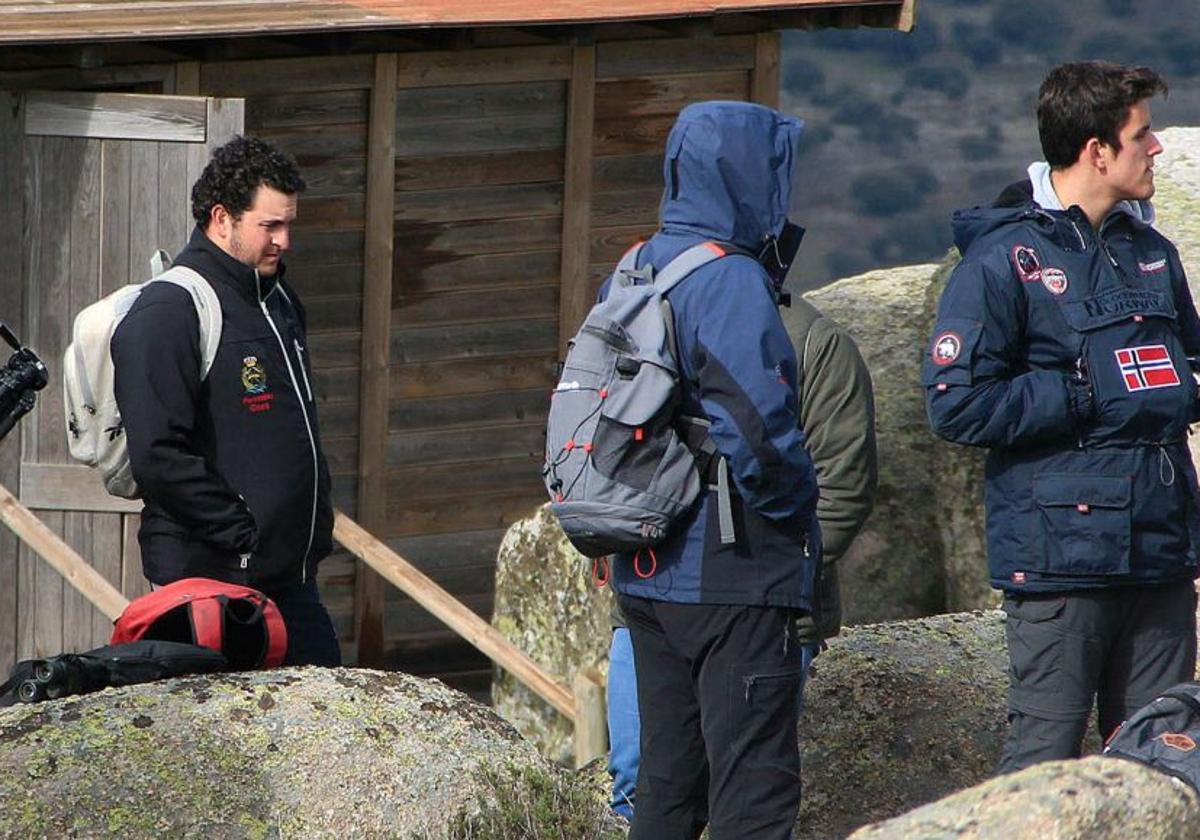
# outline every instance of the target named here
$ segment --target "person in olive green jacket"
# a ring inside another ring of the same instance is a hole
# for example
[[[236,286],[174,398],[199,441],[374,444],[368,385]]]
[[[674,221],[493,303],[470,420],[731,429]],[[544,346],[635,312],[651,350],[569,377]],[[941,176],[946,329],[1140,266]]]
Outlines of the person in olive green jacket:
[[[800,386],[800,420],[817,473],[819,489],[818,514],[821,531],[823,564],[814,613],[798,617],[798,636],[804,647],[805,671],[826,640],[841,633],[842,611],[837,564],[861,529],[873,506],[877,479],[874,399],[870,374],[855,343],[845,329],[803,299],[796,299],[784,320],[793,339],[802,379]],[[633,657],[627,628],[615,605],[607,693],[610,752],[609,771],[613,778],[612,809],[632,820],[637,772],[640,762],[640,731]]]

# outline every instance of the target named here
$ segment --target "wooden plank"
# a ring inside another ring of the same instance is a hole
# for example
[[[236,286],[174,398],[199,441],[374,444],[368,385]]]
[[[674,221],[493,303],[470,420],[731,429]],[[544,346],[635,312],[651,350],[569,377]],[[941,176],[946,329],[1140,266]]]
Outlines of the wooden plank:
[[[309,302],[324,297],[336,298],[349,297],[361,297],[363,273],[361,262],[321,267],[320,271],[301,270],[288,277],[288,281],[303,299],[309,311],[310,323],[313,313]],[[306,268],[310,263],[306,260],[299,268]],[[315,234],[308,232],[302,238],[306,239]]]
[[[647,238],[655,232],[655,227],[640,224],[593,228],[591,234],[591,252],[593,263],[605,266],[610,273],[616,263],[628,248],[637,241]]]
[[[340,157],[321,161],[311,161],[306,164],[302,173],[307,186],[304,195],[306,200],[316,197],[331,195],[361,194],[365,191],[366,177],[366,158],[353,157],[349,158]]]
[[[92,514],[91,549],[90,554],[94,567],[110,584],[119,589],[121,585],[121,568],[123,516],[119,514]],[[92,637],[96,646],[106,644],[111,636],[112,630],[112,620],[106,617],[101,611],[92,609]]]
[[[598,156],[639,154],[656,151],[661,155],[666,139],[675,120],[675,115],[650,115],[634,120],[619,118],[598,119],[595,126],[594,153]]]
[[[107,140],[102,142],[102,160],[101,165],[103,188],[101,202],[100,265],[100,290],[102,294],[107,294],[132,281],[129,250],[130,242],[130,196],[132,161],[130,143]]]
[[[391,468],[387,475],[387,495],[390,504],[398,503],[403,504],[440,498],[454,500],[468,493],[497,494],[507,491],[515,495],[542,492],[541,465],[540,453],[535,457],[526,456],[508,459],[491,458],[481,447],[474,461],[439,464],[424,464]]]
[[[385,529],[378,535],[386,538],[438,534],[450,534],[465,530],[492,528],[506,528],[517,520],[528,516],[547,499],[544,488],[539,488],[539,492],[529,491],[522,495],[509,490],[495,495],[468,493],[450,503],[444,498],[419,501],[408,500],[404,502],[389,499],[389,514]]]
[[[472,186],[426,191],[407,191],[396,194],[395,213],[397,221],[409,221],[440,222],[547,216],[559,217],[562,211],[562,186],[558,181],[541,183],[478,187]]]
[[[622,189],[621,191],[612,190],[594,195],[591,222],[597,227],[637,225],[653,230],[658,224],[659,210],[664,188],[658,185]]]
[[[140,500],[129,500],[110,495],[104,487],[98,471],[79,464],[26,462],[21,465],[21,481],[19,495],[24,504],[34,509],[65,511],[70,510],[115,513],[138,513],[144,506]]]
[[[159,205],[159,144],[151,142],[131,143],[130,219],[129,232],[130,271],[134,281],[141,282],[151,277],[150,259],[160,244],[159,220],[162,216]]]
[[[359,332],[361,328],[362,300],[358,295],[338,297],[313,297],[301,294],[308,312],[308,330],[310,338],[315,334],[332,331],[346,331]],[[321,364],[322,360],[314,356],[315,363]]]
[[[729,100],[745,100],[749,77],[745,70],[737,69],[673,76],[651,76],[606,80],[596,84],[596,119],[603,120],[615,118],[624,119],[650,115],[675,115],[687,105],[697,101],[712,99]]]
[[[388,413],[393,251],[395,201],[395,144],[397,120],[397,55],[387,54],[376,56],[374,82],[371,92],[362,304],[358,480],[358,517],[368,530],[377,531],[386,513],[386,458]],[[382,654],[384,579],[365,563],[358,567],[355,600],[355,634],[358,663],[378,665]]]
[[[916,9],[917,0],[903,0],[903,4],[897,18],[896,26],[897,30],[906,33],[911,31],[915,25]]]
[[[421,253],[419,262],[412,251],[399,251],[395,257],[397,276],[404,275],[404,289],[413,293],[468,290],[477,291],[526,284],[558,284],[561,258],[560,251],[556,248],[526,252],[471,255],[458,255],[432,249]]]
[[[443,464],[453,462],[477,460],[485,453],[490,457],[499,460],[521,458],[534,465],[542,458],[545,448],[545,418],[537,418],[527,425],[501,426],[489,426],[479,425],[464,429],[443,429],[409,433],[391,433],[388,439],[388,464],[404,466]]]
[[[604,41],[597,46],[597,79],[626,78],[653,75],[676,75],[681,73],[739,69],[746,70],[753,68],[755,60],[755,43],[753,35],[733,35],[710,38],[702,38],[620,41]]]
[[[63,599],[63,652],[81,652],[94,648],[92,635],[93,623],[92,617],[93,608],[83,595],[70,587],[65,587]],[[91,514],[76,512],[67,512],[63,514],[64,524],[63,536],[66,543],[86,560],[90,559],[92,547],[91,538]]]
[[[247,130],[255,132],[263,128],[278,128],[288,126],[321,126],[346,123],[365,124],[368,120],[368,91],[361,89],[326,90],[297,93],[291,92],[253,96],[248,100],[245,118]]]
[[[417,52],[400,54],[397,81],[400,88],[427,87],[442,85],[475,85],[483,83],[515,83],[569,78],[571,71],[571,58],[568,46],[553,46]]]
[[[238,61],[222,61],[203,64],[201,68],[202,89],[207,95],[226,96],[250,96],[266,93],[293,93],[370,88],[374,73],[374,58],[369,55],[337,56]]]
[[[21,123],[23,113],[18,99],[8,92],[0,91],[0,149],[5,150],[0,156],[0,256],[0,317],[20,338],[25,339],[22,260],[23,196],[22,180],[24,141]],[[0,527],[0,674],[6,675],[18,659],[18,615],[21,569],[19,541],[9,529]],[[20,441],[22,430],[19,426],[14,428],[0,445],[0,486],[18,486],[20,478]]]
[[[780,99],[780,68],[781,40],[779,31],[760,32],[755,35],[755,66],[751,73],[750,86],[750,100],[774,108],[778,108]]]
[[[122,516],[122,541],[120,589],[125,598],[132,600],[150,591],[148,582],[143,573],[140,547],[137,536],[140,525],[140,515],[130,514]]]
[[[557,318],[551,317],[537,319],[531,318],[514,321],[500,321],[400,328],[392,330],[391,357],[395,364],[436,361],[485,356],[502,356],[541,351],[553,353],[557,335]]]
[[[624,190],[634,187],[648,187],[654,185],[661,193],[664,183],[663,164],[663,149],[655,151],[629,155],[598,157],[594,158],[593,167],[593,190],[596,195],[615,190]]]
[[[563,114],[561,109],[547,109],[529,114],[508,116],[472,117],[411,125],[403,120],[397,127],[396,152],[399,157],[452,155],[515,150],[544,149],[560,148],[563,144]]]
[[[36,579],[38,567],[43,564],[32,549],[22,543],[19,550],[18,562],[17,605],[16,616],[17,628],[15,660],[31,658],[35,655],[36,647],[35,634],[37,613],[36,604]]]
[[[480,153],[409,158],[401,158],[396,161],[396,187],[397,191],[438,189],[464,186],[483,186],[520,183],[561,182],[563,175],[563,150],[539,148],[530,150],[486,151]]]
[[[548,395],[554,383],[557,360],[552,346],[546,350],[534,353],[496,357],[471,358],[413,364],[393,364],[391,371],[391,391],[393,398],[410,399],[486,394],[502,390],[520,390],[543,388]],[[551,334],[556,338],[556,330]]]
[[[574,47],[567,121],[563,197],[561,264],[557,346],[561,355],[565,355],[567,343],[577,330],[592,302],[586,296],[586,270],[590,257],[589,230],[591,223],[593,137],[595,128],[596,74],[596,46],[588,45]]]
[[[189,191],[201,174],[215,149],[223,145],[235,136],[244,133],[244,121],[245,101],[239,98],[217,98],[211,97],[206,100],[206,140],[203,146],[191,146],[188,151],[185,182]]]
[[[33,627],[34,634],[33,646],[37,656],[51,656],[63,652],[64,638],[63,616],[65,595],[63,579],[57,571],[46,562],[39,561],[34,572],[34,596],[31,605],[35,615]],[[42,523],[49,531],[61,536],[64,528],[64,514],[60,512],[46,512],[41,514]]]
[[[158,192],[158,232],[157,247],[165,250],[173,256],[184,248],[195,224],[191,214],[190,199],[191,183],[187,179],[187,159],[188,149],[184,145],[176,143],[160,143],[159,149]]]
[[[526,219],[479,220],[455,223],[423,222],[406,222],[397,224],[395,245],[397,253],[420,262],[425,259],[447,253],[458,256],[476,254],[521,252],[559,247],[562,235],[561,222],[557,216]]]
[[[45,165],[41,172],[41,227],[32,234],[41,254],[38,275],[31,278],[30,296],[36,307],[36,336],[28,339],[31,346],[35,347],[46,365],[52,382],[61,382],[61,361],[70,326],[71,255],[70,242],[71,220],[76,211],[75,196],[76,181],[84,167],[85,142],[68,138],[46,137],[42,139]],[[67,460],[66,430],[61,389],[48,388],[39,394],[35,415],[38,434],[36,460],[57,463]],[[55,637],[61,644],[61,621]],[[61,610],[61,583],[58,588]]]
[[[506,84],[499,79],[487,79],[483,84],[442,87],[419,87],[399,91],[397,97],[397,112],[405,124],[418,127],[435,126],[440,123],[471,119],[486,119],[502,117],[526,117],[545,111],[562,112],[565,108],[566,90],[562,80]]]
[[[181,62],[174,65],[174,83],[170,92],[178,96],[200,96],[200,62]]]
[[[62,67],[42,68],[20,71],[6,71],[0,74],[0,86],[13,91],[104,89],[136,90],[153,91],[163,90],[166,82],[174,73],[174,64],[115,64],[97,68],[66,68]]]
[[[306,271],[330,265],[355,264],[362,265],[364,236],[362,231],[334,231],[325,233],[309,232],[293,241],[287,261],[292,264],[305,266]]]
[[[151,96],[139,94],[109,93],[35,92],[27,94],[26,121],[26,134],[66,137],[111,138],[133,140],[167,140],[183,142],[203,142],[205,138],[205,99],[198,97]]]
[[[543,428],[548,411],[553,380],[549,379],[544,386],[522,389],[505,389],[483,394],[470,394],[446,397],[425,397],[414,399],[393,399],[390,409],[390,429],[393,433],[448,429],[465,426],[472,428],[478,424],[486,426],[508,424],[533,423]]]
[[[364,157],[367,152],[367,130],[364,124],[335,124],[324,126],[301,126],[278,128],[264,128],[257,130],[255,134],[277,145],[295,157],[298,164],[303,167],[315,163],[321,163],[335,157]]]
[[[21,268],[19,280],[22,290],[22,316],[24,331],[21,337],[28,345],[36,346],[38,323],[38,292],[41,269],[41,244],[38,233],[42,230],[44,137],[24,138],[22,129],[21,205],[23,217],[19,229],[21,233]],[[23,420],[20,433],[21,459],[37,458],[38,423],[39,411],[36,406],[31,415]]]
[[[301,199],[299,213],[292,228],[302,235],[312,230],[326,231],[343,229],[348,230],[362,230],[365,223],[365,196],[361,194],[310,197],[306,195]]]
[[[393,303],[392,324],[397,327],[446,325],[483,322],[487,321],[550,317],[557,314],[558,288],[551,285],[491,287],[484,293],[477,290],[404,295]]]

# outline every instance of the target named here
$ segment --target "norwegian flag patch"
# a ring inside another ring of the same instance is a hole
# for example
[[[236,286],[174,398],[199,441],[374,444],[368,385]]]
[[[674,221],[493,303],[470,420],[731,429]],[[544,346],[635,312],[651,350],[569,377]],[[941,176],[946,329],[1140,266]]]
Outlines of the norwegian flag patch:
[[[1180,386],[1181,382],[1166,346],[1159,344],[1114,350],[1124,384],[1129,392],[1151,389]]]

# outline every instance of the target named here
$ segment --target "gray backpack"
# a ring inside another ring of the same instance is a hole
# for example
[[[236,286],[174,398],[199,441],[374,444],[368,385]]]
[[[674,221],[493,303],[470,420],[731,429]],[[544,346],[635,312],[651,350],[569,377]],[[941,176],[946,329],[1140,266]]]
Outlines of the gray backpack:
[[[673,317],[665,294],[699,267],[725,255],[725,249],[713,243],[703,243],[687,249],[656,274],[652,265],[636,270],[641,244],[627,252],[612,275],[606,299],[593,307],[570,345],[549,411],[543,478],[552,501],[551,508],[572,544],[584,555],[592,557],[647,548],[663,540],[673,525],[688,512],[701,492],[702,481],[696,458],[715,455],[706,419],[678,417],[679,377]],[[732,521],[728,503],[728,479],[724,459],[719,459],[722,541],[733,542]]]

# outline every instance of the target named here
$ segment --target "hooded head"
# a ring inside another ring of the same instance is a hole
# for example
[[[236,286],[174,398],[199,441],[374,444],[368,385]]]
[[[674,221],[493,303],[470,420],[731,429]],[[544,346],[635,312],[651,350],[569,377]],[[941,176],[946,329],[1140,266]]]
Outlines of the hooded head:
[[[787,218],[793,169],[803,122],[760,105],[741,102],[712,101],[689,105],[680,114],[668,138],[664,166],[665,187],[661,209],[661,226],[664,231],[689,233],[705,238],[731,243],[757,253],[767,239],[782,235]]]

